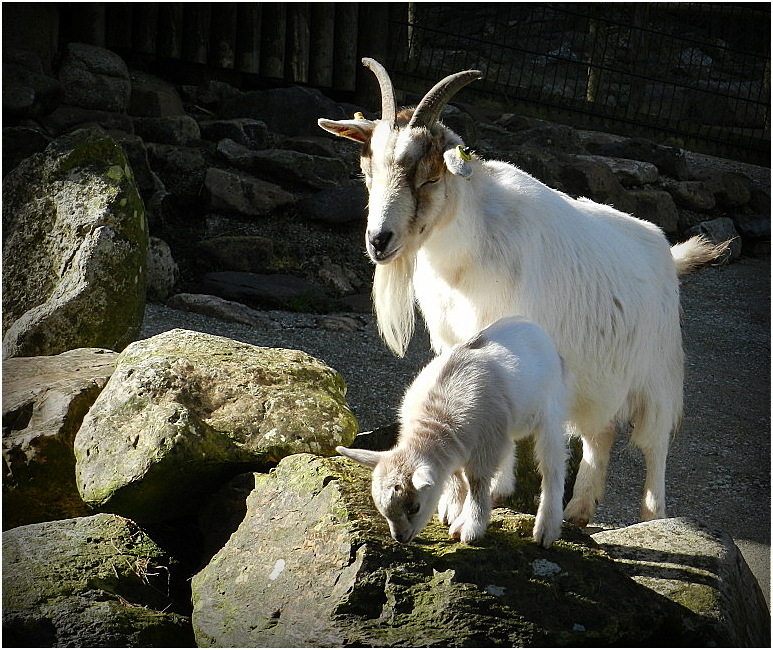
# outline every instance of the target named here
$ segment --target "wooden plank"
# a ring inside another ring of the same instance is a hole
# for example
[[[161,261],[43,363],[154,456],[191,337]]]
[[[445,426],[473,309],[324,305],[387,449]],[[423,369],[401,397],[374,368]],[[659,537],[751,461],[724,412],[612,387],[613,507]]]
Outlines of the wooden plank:
[[[304,2],[288,3],[287,12],[287,68],[285,77],[289,80],[299,83],[308,83],[310,36],[309,26],[310,18],[310,10],[309,3]]]
[[[211,42],[210,65],[221,68],[233,69],[235,65],[236,51],[237,19],[237,2],[219,2],[213,4],[211,18]]]
[[[242,72],[256,74],[260,72],[260,53],[262,8],[261,3],[245,2],[238,3],[237,18],[237,33],[236,68]]]
[[[314,86],[325,87],[331,87],[333,82],[334,41],[335,37],[335,5],[331,3],[313,3],[311,7],[309,71],[309,83]]]
[[[159,15],[159,3],[133,3],[133,19],[132,42],[134,52],[142,54],[155,54],[157,46],[158,25]]]
[[[76,41],[102,47],[106,46],[106,16],[104,3],[71,3],[72,31],[72,38]]]
[[[357,40],[359,5],[355,3],[336,3],[335,10],[336,14],[335,23],[333,85],[335,89],[345,91],[354,91],[356,86],[357,67],[361,65],[357,58]]]
[[[369,57],[378,61],[388,67],[387,54],[387,44],[389,32],[387,28],[389,17],[389,3],[360,3],[358,34],[358,63],[362,57]],[[377,107],[381,105],[380,92],[377,85],[372,84],[373,73],[362,65],[358,65],[356,72],[356,100],[364,105]]]
[[[159,7],[159,21],[160,29],[158,34],[157,55],[175,59],[179,59],[182,55],[183,13],[183,3],[175,2],[162,2]]]
[[[263,8],[262,24],[261,69],[261,75],[270,78],[284,78],[286,33],[286,5],[282,3],[264,3]]]
[[[209,47],[210,31],[211,5],[207,3],[184,3],[183,23],[184,27],[183,36],[183,59],[189,61],[203,64],[207,63]]]
[[[132,46],[132,25],[133,3],[107,3],[106,10],[106,43],[107,47],[119,49],[130,49]]]

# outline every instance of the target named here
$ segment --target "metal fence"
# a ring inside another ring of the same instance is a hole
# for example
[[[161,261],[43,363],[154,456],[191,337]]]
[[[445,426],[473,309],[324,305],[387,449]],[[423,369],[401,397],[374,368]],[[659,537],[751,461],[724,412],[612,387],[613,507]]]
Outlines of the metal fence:
[[[648,137],[702,152],[770,165],[770,8],[769,4],[644,3],[477,3],[411,3],[403,20],[397,19],[407,36],[407,46],[394,48],[388,65],[400,82],[419,91],[444,75],[466,68],[481,68],[486,77],[464,91],[478,102],[488,102],[507,111],[524,113],[575,126]]]

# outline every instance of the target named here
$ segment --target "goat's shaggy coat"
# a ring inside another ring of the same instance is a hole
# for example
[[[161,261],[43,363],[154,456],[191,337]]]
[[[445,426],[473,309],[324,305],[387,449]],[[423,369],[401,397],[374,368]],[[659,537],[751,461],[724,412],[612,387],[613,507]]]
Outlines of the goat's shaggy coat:
[[[402,356],[414,329],[414,305],[418,303],[437,353],[463,341],[501,317],[519,314],[539,324],[552,338],[575,378],[570,414],[572,429],[583,438],[583,455],[572,499],[565,509],[566,519],[581,526],[589,522],[602,495],[616,420],[633,423],[632,441],[644,452],[647,472],[640,516],[646,520],[665,516],[665,464],[671,430],[676,429],[682,415],[683,355],[680,326],[679,276],[717,257],[721,250],[696,237],[671,249],[662,231],[655,225],[586,199],[576,199],[550,188],[511,164],[455,155],[462,140],[440,122],[414,127],[409,111],[394,122],[359,120],[338,122],[320,119],[321,127],[364,143],[362,165],[370,195],[366,247],[376,266],[373,293],[379,327],[386,343]],[[343,130],[355,129],[356,138]]]
[[[389,452],[336,448],[339,453],[374,468],[372,488],[374,503],[389,522],[391,534],[399,542],[409,542],[422,530],[437,506],[439,519],[450,526],[449,533],[467,543],[484,536],[490,514],[493,495],[506,495],[513,491],[513,441],[534,434],[534,448],[542,478],[542,492],[533,536],[545,548],[560,536],[566,455],[564,424],[568,396],[563,365],[550,338],[539,327],[518,317],[500,319],[469,341],[441,354],[424,368],[406,392],[401,409],[401,431],[397,446]]]

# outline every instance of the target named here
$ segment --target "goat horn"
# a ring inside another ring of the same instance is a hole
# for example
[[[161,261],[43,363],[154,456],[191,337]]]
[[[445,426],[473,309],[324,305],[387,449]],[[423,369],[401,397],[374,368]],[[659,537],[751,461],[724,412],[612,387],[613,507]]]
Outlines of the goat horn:
[[[363,58],[361,62],[374,73],[379,83],[382,99],[382,113],[381,120],[391,124],[396,123],[396,104],[392,82],[385,68],[378,62],[371,58]]]
[[[439,82],[423,97],[416,109],[409,123],[408,127],[424,127],[431,128],[439,118],[444,107],[461,88],[475,80],[479,79],[483,76],[480,70],[467,70],[450,75]]]

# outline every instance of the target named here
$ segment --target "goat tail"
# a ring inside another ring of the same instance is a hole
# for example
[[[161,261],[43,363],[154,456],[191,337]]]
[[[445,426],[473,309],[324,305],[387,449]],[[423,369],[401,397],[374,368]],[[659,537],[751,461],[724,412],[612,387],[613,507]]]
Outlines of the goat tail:
[[[698,268],[724,256],[733,240],[728,240],[719,244],[714,244],[701,235],[697,235],[684,242],[672,246],[671,251],[678,277],[689,274]]]
[[[373,301],[380,334],[392,351],[400,357],[403,357],[414,330],[415,322],[415,312],[413,282],[413,274],[415,266],[414,256],[402,255],[388,264],[376,266],[373,285]]]

